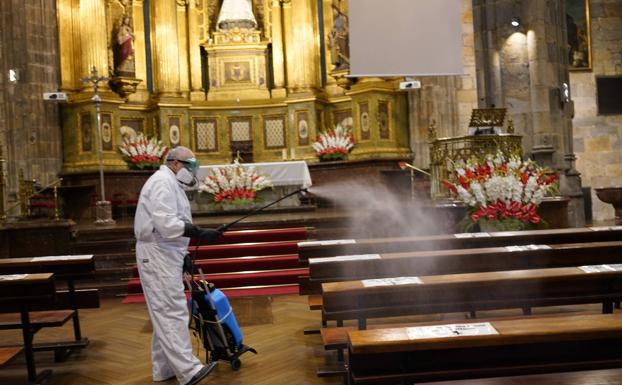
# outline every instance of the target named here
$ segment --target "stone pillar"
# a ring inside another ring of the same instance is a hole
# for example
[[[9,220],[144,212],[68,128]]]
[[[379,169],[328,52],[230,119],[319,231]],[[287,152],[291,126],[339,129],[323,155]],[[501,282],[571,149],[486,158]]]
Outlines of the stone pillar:
[[[561,102],[560,91],[563,83],[568,83],[568,71],[566,47],[564,0],[529,0],[517,2],[512,0],[474,0],[474,12],[476,44],[476,59],[478,67],[478,90],[481,107],[492,105],[508,108],[508,118],[512,118],[518,134],[523,135],[523,147],[526,156],[534,158],[540,165],[552,167],[560,172],[562,193],[571,198],[569,209],[570,225],[583,225],[583,204],[579,176],[573,166],[571,113],[569,108]],[[510,23],[513,17],[519,17],[521,25],[514,28]]]
[[[428,130],[432,121],[436,121],[436,130],[438,137],[459,136],[467,134],[472,109],[477,107],[476,73],[474,43],[473,10],[471,0],[462,0],[462,30],[464,45],[464,75],[456,76],[421,77],[416,79],[422,81],[422,89],[409,92],[409,116],[411,147],[415,157],[414,161],[416,166],[422,168],[429,168],[429,145]]]
[[[98,73],[105,77],[109,73],[108,62],[108,47],[106,32],[106,23],[105,0],[81,0],[79,13],[80,17],[80,49],[82,56],[82,65],[77,69],[80,77],[90,76],[91,70],[94,65],[97,69]],[[90,91],[90,85],[85,85],[86,89]],[[102,85],[102,87],[107,87],[107,85]]]
[[[156,89],[160,97],[180,97],[180,68],[179,58],[180,52],[178,43],[177,20],[177,5],[175,1],[169,0],[153,0],[152,7],[153,22],[155,30],[154,46],[154,74]]]
[[[57,177],[62,166],[61,135],[59,120],[59,109],[56,103],[42,100],[41,93],[58,89],[60,82],[58,46],[59,48],[56,2],[52,0],[3,0],[0,9],[0,84],[0,143],[5,161],[7,206],[15,204],[17,200],[18,180],[18,170],[23,168],[26,179],[35,179],[43,185],[53,182]],[[17,78],[11,81],[8,76],[10,69],[17,71]]]
[[[283,25],[282,21],[283,17],[283,13],[281,7],[281,0],[272,0],[272,61],[274,85],[275,89],[272,90],[272,97],[285,97],[285,63],[283,39]]]

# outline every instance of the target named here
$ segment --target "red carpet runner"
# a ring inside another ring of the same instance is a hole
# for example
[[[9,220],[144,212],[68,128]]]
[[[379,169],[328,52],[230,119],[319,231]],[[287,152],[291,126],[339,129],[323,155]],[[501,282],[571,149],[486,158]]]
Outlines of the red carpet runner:
[[[208,282],[212,282],[229,297],[288,294],[298,294],[298,275],[308,275],[308,268],[302,268],[298,262],[298,254],[297,242],[308,238],[308,228],[287,228],[281,229],[234,231],[228,232],[215,244],[197,247],[191,244],[188,251],[195,257],[195,266],[202,269]],[[144,302],[140,280],[136,266],[134,266],[131,279],[128,284],[127,295],[123,303]],[[196,274],[194,279],[201,279]]]

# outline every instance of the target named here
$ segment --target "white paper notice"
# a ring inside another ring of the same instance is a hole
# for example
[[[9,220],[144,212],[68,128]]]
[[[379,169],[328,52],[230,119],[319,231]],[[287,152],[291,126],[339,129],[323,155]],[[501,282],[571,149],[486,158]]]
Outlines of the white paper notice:
[[[608,231],[612,229],[611,227],[605,226],[602,226],[598,227],[590,227],[591,230],[596,231]]]
[[[473,233],[473,237],[476,238],[480,238],[491,237],[491,234],[490,234],[486,232],[476,232],[478,233]]]
[[[86,259],[90,259],[93,255],[69,255],[65,256],[53,256],[35,257],[31,258],[31,262],[57,261],[78,260]]]
[[[609,264],[611,265],[607,265],[611,268],[616,271],[622,271],[622,264]]]
[[[4,281],[17,280],[23,279],[27,277],[29,275],[27,274],[12,274],[10,275],[0,275],[0,281]]]
[[[551,249],[551,247],[547,245],[541,245],[529,244],[531,245],[513,246],[507,246],[504,248],[508,251],[512,252],[517,251],[538,250],[542,250]]]
[[[597,265],[581,266],[578,268],[582,270],[586,273],[596,273],[607,272],[616,271],[616,269],[608,265],[604,264],[602,265]]]
[[[421,339],[444,338],[467,336],[498,335],[498,333],[494,327],[489,323],[477,323],[475,324],[462,324],[440,325],[431,326],[413,327],[407,328],[407,332],[409,339]]]
[[[397,285],[422,284],[423,282],[417,277],[392,277],[394,278],[389,278],[369,279],[361,281],[364,287],[394,286]]]
[[[298,246],[300,247],[311,246],[329,246],[336,245],[355,244],[357,240],[351,239],[341,239],[343,240],[339,240],[317,241],[308,241],[298,242]]]
[[[360,255],[338,256],[332,257],[314,258],[310,258],[308,263],[317,263],[334,262],[351,261],[368,260],[372,260],[381,259],[381,256],[378,254],[364,254]]]
[[[454,237],[459,239],[462,238],[471,238],[473,237],[473,233],[456,233],[458,234],[454,234]]]

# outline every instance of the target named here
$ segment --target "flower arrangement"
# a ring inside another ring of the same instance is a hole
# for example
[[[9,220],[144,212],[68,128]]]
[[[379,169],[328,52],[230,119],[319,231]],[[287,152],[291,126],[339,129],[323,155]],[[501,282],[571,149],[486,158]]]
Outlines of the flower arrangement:
[[[273,187],[270,178],[265,175],[260,175],[253,166],[242,166],[237,159],[233,164],[228,166],[209,169],[208,174],[199,188],[199,191],[208,193],[213,195],[213,203],[218,204],[250,205],[255,202],[258,192],[264,189]]]
[[[353,147],[354,145],[354,138],[350,130],[338,124],[336,127],[320,134],[319,138],[311,145],[321,160],[344,160]]]
[[[446,180],[442,181],[452,194],[456,196],[470,208],[468,216],[465,220],[467,230],[475,224],[479,222],[480,228],[489,226],[499,230],[520,230],[539,225],[542,221],[536,210],[546,194],[556,191],[557,174],[548,169],[539,167],[532,161],[522,161],[520,157],[515,155],[507,157],[500,152],[495,155],[488,155],[483,162],[474,160],[464,163],[453,165],[453,182]]]
[[[124,136],[122,145],[118,147],[123,156],[123,158],[131,169],[154,169],[159,167],[168,152],[168,148],[160,141],[154,138],[148,139],[141,132],[137,135],[133,136]]]

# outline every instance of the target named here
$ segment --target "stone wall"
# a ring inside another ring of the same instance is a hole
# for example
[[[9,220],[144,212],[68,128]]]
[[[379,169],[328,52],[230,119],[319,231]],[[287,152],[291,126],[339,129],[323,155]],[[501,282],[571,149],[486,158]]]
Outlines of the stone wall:
[[[594,193],[594,187],[622,186],[622,115],[598,115],[596,95],[596,76],[622,75],[622,2],[618,0],[591,0],[592,63],[592,71],[578,72],[571,72],[570,78],[571,90],[575,108],[573,123],[574,146],[577,157],[577,169],[581,174],[583,185],[592,187],[593,221],[605,221],[614,219],[614,211],[611,205],[601,202]]]
[[[0,9],[0,109],[0,144],[7,162],[6,169],[8,173],[8,205],[15,201],[18,182],[17,174],[19,169],[23,169],[26,178],[35,179],[44,185],[55,180],[62,164],[61,133],[58,112],[58,107],[55,103],[43,101],[42,93],[57,90],[59,82],[58,35],[54,0],[3,0]],[[8,75],[10,69],[16,69],[20,78],[15,82],[9,82]]]
[[[467,135],[471,111],[478,106],[476,83],[476,78],[473,15],[472,0],[462,0],[462,24],[464,47],[464,76],[456,76],[424,77],[416,78],[422,82],[422,89],[409,92],[409,117],[411,137],[411,147],[415,156],[414,165],[423,168],[428,168],[430,160],[429,158],[428,129],[432,120],[436,121],[436,130],[439,137]]]

